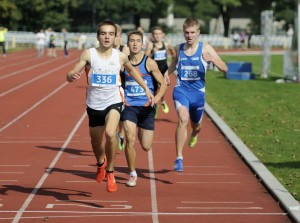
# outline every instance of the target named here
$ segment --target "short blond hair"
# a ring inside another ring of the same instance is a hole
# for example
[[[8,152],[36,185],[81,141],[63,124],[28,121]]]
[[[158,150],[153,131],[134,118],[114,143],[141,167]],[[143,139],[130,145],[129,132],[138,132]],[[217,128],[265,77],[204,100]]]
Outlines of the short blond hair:
[[[199,30],[200,28],[200,24],[198,20],[196,18],[192,17],[188,17],[184,22],[183,25],[183,29],[188,28],[186,27],[197,26]]]

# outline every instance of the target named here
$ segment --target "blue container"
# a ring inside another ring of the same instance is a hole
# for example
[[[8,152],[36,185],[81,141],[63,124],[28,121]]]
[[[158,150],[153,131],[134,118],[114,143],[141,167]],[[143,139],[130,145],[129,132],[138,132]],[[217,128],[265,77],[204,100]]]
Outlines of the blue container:
[[[228,79],[235,80],[250,80],[252,76],[252,63],[246,62],[228,62],[227,64],[228,70],[226,74],[226,78]]]

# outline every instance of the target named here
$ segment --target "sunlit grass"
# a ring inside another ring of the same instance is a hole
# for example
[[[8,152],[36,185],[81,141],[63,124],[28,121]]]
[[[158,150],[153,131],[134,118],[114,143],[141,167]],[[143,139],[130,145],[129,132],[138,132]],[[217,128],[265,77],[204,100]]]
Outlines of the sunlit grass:
[[[262,56],[250,56],[221,56],[226,61],[241,61],[253,63],[253,71],[256,75],[256,79],[247,81],[229,80],[224,78],[224,74],[217,72],[209,71],[207,75],[207,101],[253,152],[267,167],[298,201],[300,199],[300,103],[298,102],[300,98],[300,85],[294,83],[278,84],[274,81],[279,78],[283,78],[282,70],[283,56],[277,55],[272,56],[270,75],[268,79],[260,79],[261,66]]]

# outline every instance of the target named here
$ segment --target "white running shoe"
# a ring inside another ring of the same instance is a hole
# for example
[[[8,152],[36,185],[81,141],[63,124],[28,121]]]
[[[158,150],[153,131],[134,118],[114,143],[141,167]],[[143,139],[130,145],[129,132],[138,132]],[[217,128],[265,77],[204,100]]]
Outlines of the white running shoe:
[[[137,176],[130,176],[129,181],[125,184],[129,187],[135,187],[136,185],[137,180]]]

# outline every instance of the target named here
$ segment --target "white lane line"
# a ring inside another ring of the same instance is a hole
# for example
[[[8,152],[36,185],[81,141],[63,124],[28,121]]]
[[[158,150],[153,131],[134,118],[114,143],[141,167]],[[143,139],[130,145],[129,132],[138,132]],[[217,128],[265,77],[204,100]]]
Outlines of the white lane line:
[[[88,181],[64,181],[67,183],[94,183],[95,181],[96,180],[92,180]]]
[[[228,202],[219,201],[221,202],[215,201],[216,202],[206,201],[181,201],[181,203],[188,203],[197,204],[195,203],[204,204],[252,204],[255,203],[250,201],[250,202],[245,201],[247,202],[232,201]]]
[[[53,143],[64,143],[64,141],[63,140],[59,141],[60,140],[56,141],[52,141],[46,140],[48,141],[0,141],[0,144],[20,144],[29,143],[27,144],[36,143],[46,143],[44,144]],[[76,142],[80,142],[78,141],[72,141],[72,143]]]
[[[75,126],[69,135],[67,139],[63,145],[60,150],[54,158],[53,160],[41,178],[33,190],[27,198],[21,207],[17,212],[12,222],[13,223],[18,223],[21,218],[24,212],[29,205],[36,194],[46,180],[49,175],[51,171],[54,167],[63,153],[65,149],[66,149],[72,138],[75,134],[76,132],[79,128],[81,124],[84,120],[86,116],[86,112],[84,112],[82,116],[76,124]]]
[[[25,68],[23,68],[20,70],[4,75],[0,77],[0,80],[16,75],[21,73],[21,74],[25,72],[26,71],[32,70],[34,68],[50,63],[55,61],[53,60],[49,60],[42,63],[39,63],[35,65]],[[57,60],[59,59],[54,59]]]
[[[238,174],[224,173],[210,173],[212,174],[208,173],[203,174],[199,173],[200,174],[196,173],[177,173],[174,175],[183,176],[192,176],[196,175],[205,176],[224,176],[222,175],[227,176],[231,176],[236,175]]]
[[[89,213],[85,215],[84,214],[86,213],[82,213],[82,215],[66,215],[52,216],[52,215],[45,217],[44,215],[32,217],[24,217],[21,219],[40,219],[40,221],[44,221],[47,222],[49,218],[54,219],[60,219],[62,223],[64,218],[66,222],[68,218],[83,218],[106,217],[133,217],[148,216],[151,214],[145,213],[146,214],[140,213],[135,213],[137,214],[125,212],[121,213],[112,212],[108,213],[99,213],[92,212],[94,213]],[[159,215],[166,216],[214,216],[212,215],[221,216],[229,216],[227,215],[234,216],[283,216],[287,215],[286,213],[282,214],[283,213],[186,213],[180,213],[160,214],[159,212]],[[6,218],[0,218],[0,220],[9,220],[13,219],[8,217]],[[65,213],[69,213],[71,214],[73,212],[62,212]],[[79,211],[78,214],[80,214]]]
[[[31,111],[43,102],[59,91],[68,84],[68,82],[64,82],[64,83],[53,91],[47,96],[43,98],[28,109],[11,121],[5,125],[0,129],[0,133],[1,132],[7,128],[20,119]]]
[[[242,182],[223,182],[225,181],[221,182],[210,182],[206,181],[208,182],[200,181],[198,182],[177,182],[175,183],[188,184],[238,184]]]
[[[19,180],[0,180],[0,182],[17,182]]]
[[[60,202],[60,201],[63,202],[96,202],[100,203],[98,202],[104,203],[102,202],[115,203],[125,203],[123,202],[127,203],[129,201],[114,200],[54,200]]]
[[[160,140],[158,141],[154,140],[153,143],[158,144],[174,144],[174,140]],[[197,142],[197,144],[218,144],[221,142],[219,141],[199,141],[201,142]],[[138,140],[135,141],[138,142]]]
[[[260,207],[177,207],[177,209],[187,209],[194,210],[192,209],[196,210],[194,209],[201,210],[219,210],[217,209],[226,210],[261,210],[264,208]]]
[[[2,172],[1,170],[0,174],[24,174],[26,172]]]
[[[156,186],[155,179],[154,168],[153,155],[152,148],[148,153],[149,172],[150,180],[151,197],[152,215],[152,222],[155,223],[159,223],[158,216],[158,208],[157,201]]]
[[[26,62],[29,61],[33,59],[36,60],[35,54],[29,53],[31,54],[28,54],[24,55],[26,54],[19,55],[21,54],[15,55],[13,57],[14,61],[13,62],[9,61],[6,65],[2,64],[0,70],[3,70],[16,65],[24,63],[28,63]],[[35,56],[34,57],[34,58],[31,57]],[[22,60],[21,61],[21,62],[18,61]],[[25,58],[27,59],[24,59]],[[17,61],[19,62],[16,62]]]
[[[231,166],[183,166],[186,168],[228,168]]]
[[[95,164],[94,166],[90,165],[72,165],[72,167],[86,168],[95,168]],[[72,142],[73,142],[73,141],[72,140]]]
[[[28,85],[28,84],[33,82],[46,76],[53,73],[55,74],[55,71],[61,70],[61,68],[62,68],[69,65],[70,64],[72,64],[77,60],[73,60],[60,66],[55,68],[56,69],[52,69],[45,73],[41,75],[37,75],[36,77],[31,79],[28,81],[22,83],[22,84],[15,86],[17,87],[11,88],[11,89],[0,94],[0,97],[2,97],[22,87]]]
[[[194,212],[158,212],[157,215],[166,216],[204,216],[209,215],[207,216],[222,215],[250,215],[248,216],[255,215],[268,215],[266,216],[273,215],[287,215],[287,213],[283,212],[245,212],[247,213],[240,212],[234,213],[236,212],[207,212],[209,213],[204,212],[200,213]],[[50,211],[40,210],[37,210],[33,211],[24,211],[24,213],[45,213],[47,214],[52,213],[83,214],[87,214],[87,216],[90,216],[90,214],[96,214],[103,215],[110,214],[111,216],[115,216],[120,214],[126,216],[150,216],[154,213],[150,212],[118,212],[96,211],[72,211],[68,210],[64,211]],[[2,210],[0,213],[14,213],[18,211],[8,211]],[[37,216],[35,217],[31,217],[34,218],[41,218],[41,216]],[[56,216],[59,217],[66,217],[65,215],[63,216]],[[25,219],[28,217],[21,217]],[[73,215],[68,216],[71,217],[75,215]],[[1,219],[6,219],[4,218],[0,218]],[[51,216],[49,217],[53,217],[55,216]]]

